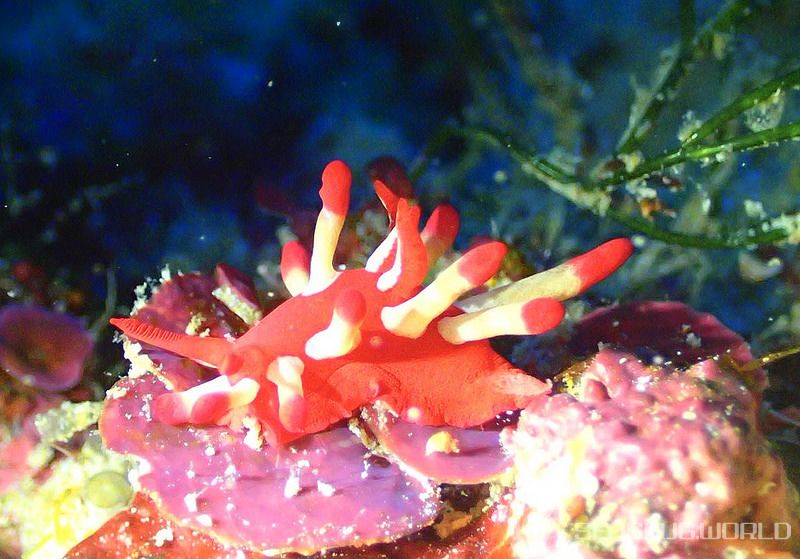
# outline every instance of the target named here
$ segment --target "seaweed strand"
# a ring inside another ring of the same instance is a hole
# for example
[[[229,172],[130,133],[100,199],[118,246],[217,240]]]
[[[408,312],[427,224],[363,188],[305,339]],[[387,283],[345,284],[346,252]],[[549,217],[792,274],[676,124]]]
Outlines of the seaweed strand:
[[[577,145],[583,123],[583,116],[580,110],[580,85],[577,79],[554,61],[530,37],[533,30],[529,26],[519,3],[512,0],[492,0],[489,3],[495,18],[513,50],[513,55],[521,70],[521,77],[536,95],[534,97],[535,103],[552,118],[557,141],[560,145],[572,147]]]
[[[679,23],[680,33],[681,49],[686,49],[690,48],[692,42],[696,31],[696,13],[694,0],[680,0],[679,5]]]
[[[800,86],[800,68],[796,69],[763,84],[741,95],[706,121],[690,134],[683,144],[684,148],[696,144],[719,129],[720,126],[736,117],[745,111],[768,99],[777,93],[796,86]]]
[[[688,161],[698,161],[703,162],[717,155],[767,147],[778,142],[793,139],[800,137],[800,120],[765,130],[728,139],[713,144],[701,145],[689,145],[685,144],[674,150],[652,159],[645,160],[630,171],[622,171],[604,179],[598,181],[595,188],[603,188],[618,185]]]
[[[748,0],[730,0],[723,5],[720,11],[703,26],[690,41],[684,38],[674,47],[675,51],[670,60],[668,68],[662,74],[642,106],[632,110],[628,126],[618,142],[616,152],[622,154],[629,153],[635,150],[652,130],[654,121],[673,96],[683,79],[687,75],[691,65],[706,49],[715,33],[728,31],[753,12],[753,7]],[[680,16],[682,23],[689,17],[686,13],[690,8],[682,4]]]
[[[456,134],[506,151],[523,169],[553,191],[579,207],[601,217],[605,216],[630,229],[653,239],[676,245],[698,248],[739,248],[770,244],[784,240],[791,235],[782,222],[794,220],[796,215],[769,218],[739,229],[724,230],[712,235],[688,234],[663,228],[651,220],[630,214],[613,207],[610,193],[604,189],[591,189],[578,177],[548,160],[526,150],[508,136],[487,128],[468,126],[458,127],[451,125],[446,128],[449,135]],[[692,158],[701,159],[725,151],[761,147],[766,143],[777,141],[777,136],[794,137],[800,135],[800,122],[741,137],[713,146],[704,146],[682,155],[687,160]],[[682,161],[671,153],[652,161],[660,161],[659,165],[648,165],[649,170],[630,178],[643,176],[657,169],[662,169]],[[620,183],[630,179],[622,178]]]
[[[703,234],[689,234],[669,229],[647,215],[639,215],[620,204],[620,197],[613,194],[621,188],[687,162],[711,163],[725,160],[733,153],[771,146],[783,141],[800,139],[800,120],[723,139],[709,139],[714,133],[719,134],[724,124],[750,109],[789,89],[800,86],[800,67],[740,95],[692,131],[676,148],[612,171],[601,171],[601,178],[578,171],[568,164],[561,164],[538,154],[536,149],[516,140],[507,132],[484,126],[450,123],[442,127],[432,138],[422,155],[411,168],[410,177],[417,181],[436,153],[441,153],[452,138],[458,137],[490,146],[505,152],[521,166],[522,171],[578,207],[601,217],[607,217],[632,230],[654,239],[681,246],[704,248],[750,247],[781,242],[800,243],[800,212],[752,220],[738,229],[717,225],[717,230]],[[638,149],[662,109],[674,96],[680,83],[696,60],[710,49],[715,34],[729,32],[754,11],[754,3],[744,0],[728,0],[717,14],[697,30],[694,0],[681,0],[679,8],[680,39],[673,49],[669,65],[664,68],[647,98],[632,109],[628,128],[620,139],[616,153],[622,156]],[[492,4],[499,20],[504,24],[519,58],[531,57],[517,33],[519,29],[513,21],[513,5],[504,0],[493,0]]]

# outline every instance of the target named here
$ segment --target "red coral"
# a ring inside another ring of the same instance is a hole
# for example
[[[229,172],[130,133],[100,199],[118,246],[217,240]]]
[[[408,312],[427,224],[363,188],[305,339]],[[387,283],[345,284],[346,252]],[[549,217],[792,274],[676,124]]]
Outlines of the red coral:
[[[581,292],[616,269],[632,252],[629,240],[615,239],[552,270],[469,299],[454,307],[459,296],[484,283],[497,271],[506,249],[502,243],[491,242],[472,248],[422,289],[421,283],[445,244],[452,242],[458,216],[448,207],[439,211],[421,237],[418,227],[420,210],[376,179],[376,188],[394,226],[385,241],[374,252],[363,269],[339,271],[333,268],[333,257],[349,203],[350,171],[344,163],[335,160],[324,169],[320,194],[324,205],[316,223],[313,253],[306,259],[299,244],[286,247],[281,273],[292,296],[235,341],[217,335],[199,337],[157,327],[144,316],[111,321],[130,337],[219,370],[221,375],[201,385],[161,395],[154,405],[155,416],[165,423],[235,424],[244,416],[257,418],[269,443],[282,444],[322,430],[370,402],[381,401],[406,420],[427,425],[471,426],[481,424],[503,411],[523,407],[532,397],[547,391],[549,386],[513,367],[492,350],[487,339],[502,334],[535,334],[553,327],[564,316],[560,300]]]
[[[86,361],[93,350],[94,342],[90,335],[77,319],[36,305],[16,304],[0,308],[0,367],[23,383],[44,391],[55,392],[66,390],[76,385],[81,379]]]
[[[31,476],[37,473],[37,467],[29,461],[32,452],[42,439],[35,425],[36,416],[58,406],[63,400],[62,396],[45,394],[17,396],[17,402],[24,402],[17,411],[17,417],[9,418],[8,425],[13,426],[10,437],[4,433],[0,434],[0,495],[27,476]],[[0,403],[6,404],[6,398],[1,398]]]
[[[263,559],[263,554],[234,546],[224,545],[214,538],[166,518],[160,511],[152,499],[141,493],[135,496],[130,507],[116,515],[91,536],[70,550],[64,559],[93,559],[100,557],[111,559],[126,559],[132,557],[158,557],[162,559],[188,559],[200,557],[204,559]],[[439,542],[430,542],[417,539],[404,539],[396,542],[365,547],[340,549],[332,553],[324,551],[313,555],[314,559],[333,557],[340,559],[435,559],[453,557],[492,559],[509,559],[511,555],[508,545],[504,514],[498,514],[496,505],[474,523]],[[277,555],[281,559],[298,559],[302,556],[295,553]]]

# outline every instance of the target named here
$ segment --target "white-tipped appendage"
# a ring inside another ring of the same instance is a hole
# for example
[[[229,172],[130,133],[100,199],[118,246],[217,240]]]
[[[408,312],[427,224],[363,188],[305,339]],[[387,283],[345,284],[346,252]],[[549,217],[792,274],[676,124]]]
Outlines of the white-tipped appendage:
[[[296,296],[302,293],[308,286],[310,277],[307,270],[296,268],[289,271],[283,279],[285,286],[292,297]]]
[[[279,356],[269,364],[267,372],[267,379],[276,385],[278,394],[279,412],[279,419],[286,429],[292,431],[299,431],[305,410],[304,405],[302,379],[304,364],[300,358],[295,356]]]
[[[260,387],[259,383],[255,379],[249,378],[242,378],[231,387],[230,396],[229,395],[231,407],[232,408],[243,406],[251,403],[256,397]]]
[[[539,298],[550,298],[562,301],[571,298],[582,291],[582,282],[569,263],[565,262],[555,267],[514,282],[465,299],[455,304],[466,313],[513,303],[522,303]]]
[[[442,204],[436,207],[424,227],[421,233],[421,238],[425,247],[427,255],[429,267],[433,266],[439,258],[451,248],[458,232],[460,222],[458,214],[454,208],[448,204]]]
[[[391,267],[379,276],[376,285],[379,290],[384,292],[387,291],[396,285],[400,278],[403,272],[403,255],[404,247],[402,242],[398,237],[394,261]]]
[[[296,240],[291,240],[285,244],[282,248],[280,267],[281,276],[285,286],[292,296],[296,296],[302,293],[307,287],[309,280],[309,256],[305,248]]]
[[[532,301],[511,304],[441,319],[436,326],[444,339],[453,344],[459,344],[504,335],[534,335],[548,330],[557,325],[563,318],[565,308],[555,299],[537,299]]]
[[[345,221],[345,217],[330,211],[323,207],[317,219],[314,235],[313,247],[310,260],[309,281],[302,294],[308,295],[322,291],[331,284],[338,274],[333,265],[333,259],[338,240]]]
[[[316,360],[340,357],[352,352],[361,342],[361,332],[360,327],[363,322],[366,312],[366,302],[363,295],[359,292],[354,290],[348,290],[343,292],[338,296],[329,325],[323,330],[311,336],[305,345],[305,354]]]
[[[304,366],[303,362],[299,357],[293,356],[279,356],[269,364],[267,372],[267,379],[275,384],[278,388],[279,396],[279,400],[281,399],[280,395],[282,390],[289,394],[303,396],[302,377]]]
[[[227,395],[229,408],[233,408],[246,405],[252,402],[255,398],[259,390],[259,386],[258,382],[250,378],[243,378],[234,384],[231,384],[228,376],[221,375],[208,381],[178,393],[176,393],[182,403],[190,410],[194,404],[202,397],[211,394],[222,393]]]
[[[507,249],[502,242],[493,241],[472,248],[444,270],[426,287],[415,296],[397,306],[384,308],[381,312],[381,320],[386,329],[397,335],[416,339],[423,334],[432,320],[440,315],[464,293],[485,283],[498,269]]]
[[[461,295],[476,286],[460,273],[456,262],[443,271],[426,287],[416,295],[399,305],[392,307],[385,307],[381,312],[381,319],[385,328],[395,334],[411,338],[416,338],[422,335],[431,321],[437,317],[443,312]]]
[[[390,256],[395,243],[397,240],[397,229],[393,228],[379,245],[374,250],[367,260],[365,267],[367,271],[375,273],[381,268],[383,264]]]

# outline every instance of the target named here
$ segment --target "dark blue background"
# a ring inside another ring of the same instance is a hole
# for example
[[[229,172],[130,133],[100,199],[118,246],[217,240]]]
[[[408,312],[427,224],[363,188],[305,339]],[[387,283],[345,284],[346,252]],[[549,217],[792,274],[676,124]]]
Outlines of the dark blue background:
[[[132,286],[170,260],[188,269],[208,267],[222,259],[252,272],[265,255],[274,254],[273,231],[284,220],[258,208],[256,190],[284,192],[300,207],[313,207],[321,169],[330,159],[344,158],[356,171],[356,201],[369,194],[364,167],[374,157],[388,153],[411,165],[441,125],[456,118],[489,123],[514,132],[546,153],[558,144],[558,119],[543,109],[510,45],[508,28],[499,22],[490,2],[270,1],[174,1],[168,2],[55,0],[46,2],[3,2],[0,23],[0,122],[4,203],[17,208],[0,223],[0,259],[33,259],[52,271],[80,276],[97,263],[116,265],[124,299]],[[577,87],[574,105],[584,113],[580,142],[562,147],[574,155],[591,146],[589,158],[610,153],[627,120],[632,97],[631,76],[646,84],[662,50],[679,37],[678,2],[570,1],[513,3],[527,41]],[[449,160],[465,165],[457,145],[417,182],[423,200],[449,198],[463,205],[466,232],[458,242],[463,245],[470,234],[491,234],[495,215],[506,213],[513,225],[499,231],[506,239],[526,246],[537,214],[565,207],[560,198],[525,183],[514,187],[533,194],[506,198],[491,177],[511,163],[490,151],[467,165],[471,174],[446,173]],[[676,121],[653,137],[653,150],[674,141],[675,123],[686,108],[713,107],[786,64],[786,33],[797,10],[789,1],[773,3],[745,32],[729,65],[744,68],[741,78],[713,87],[718,74],[692,81],[668,117]],[[556,257],[595,244],[595,239],[626,232],[566,207],[570,230],[553,243]],[[746,193],[760,194],[763,166],[787,167],[764,156],[748,167],[725,203],[736,205]],[[671,296],[690,296],[684,280],[667,276],[653,290]],[[697,21],[702,24],[719,3],[697,2]],[[103,187],[105,194],[95,196],[93,187]]]

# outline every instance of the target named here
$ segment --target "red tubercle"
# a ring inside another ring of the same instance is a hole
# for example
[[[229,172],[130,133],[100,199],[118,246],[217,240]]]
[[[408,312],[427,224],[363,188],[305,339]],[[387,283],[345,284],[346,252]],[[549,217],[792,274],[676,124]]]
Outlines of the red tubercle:
[[[404,199],[400,199],[398,204],[397,221],[397,243],[398,249],[395,253],[395,258],[400,258],[400,275],[396,286],[402,291],[412,290],[420,285],[424,279],[427,272],[427,254],[418,230],[420,215],[420,207],[410,204]]]
[[[538,298],[527,302],[522,307],[521,312],[521,316],[529,334],[537,334],[545,332],[557,326],[562,320],[565,314],[565,308],[558,300],[550,298]]]
[[[353,325],[357,324],[363,321],[367,311],[366,301],[364,295],[360,292],[354,289],[346,289],[337,296],[335,304],[336,313],[347,323]]]
[[[191,407],[189,418],[190,423],[205,425],[213,424],[220,420],[231,408],[230,399],[228,394],[218,392],[203,395],[198,398]]]
[[[346,216],[349,207],[350,189],[352,174],[348,166],[343,162],[339,160],[334,160],[327,165],[322,174],[322,184],[319,193],[322,200],[324,209],[339,216]]]
[[[507,248],[505,244],[499,241],[489,241],[478,245],[467,251],[457,262],[458,270],[459,274],[463,277],[471,284],[475,286],[481,285],[490,279],[498,270],[503,258],[507,252]]]
[[[606,242],[593,249],[570,260],[567,263],[578,277],[581,283],[581,291],[585,290],[609,276],[627,260],[633,252],[633,244],[629,238],[617,238]]]
[[[231,382],[236,382],[244,376],[257,376],[268,367],[270,360],[270,356],[266,354],[256,345],[251,344],[249,345],[234,345],[226,355],[218,367],[220,374],[228,376]]]
[[[456,209],[450,204],[444,203],[437,206],[431,214],[422,232],[423,239],[432,238],[437,239],[446,244],[450,245],[454,242],[460,227],[460,218]]]
[[[301,270],[308,272],[310,267],[310,255],[307,249],[298,240],[292,240],[284,244],[282,248],[280,265],[281,277],[285,280],[292,271]]]
[[[300,433],[305,434],[304,429],[304,425],[307,413],[307,408],[305,399],[299,395],[293,395],[280,402],[279,413],[279,420],[284,429],[291,433]]]
[[[228,376],[236,374],[242,367],[244,361],[241,355],[237,352],[231,351],[224,358],[219,367],[219,373]]]
[[[179,425],[185,423],[189,418],[191,410],[187,408],[185,404],[177,393],[165,393],[155,398],[152,405],[152,414],[154,419],[159,422],[169,425]]]
[[[397,251],[397,241],[396,236],[392,242],[391,241],[391,246],[381,261],[374,271],[379,275],[383,274],[385,272],[391,268],[395,260]],[[390,233],[390,235],[395,233],[394,228]]]
[[[382,181],[376,178],[373,182],[374,189],[386,211],[389,218],[390,226],[393,226],[396,219],[397,209],[398,203],[401,198],[396,194]]]

